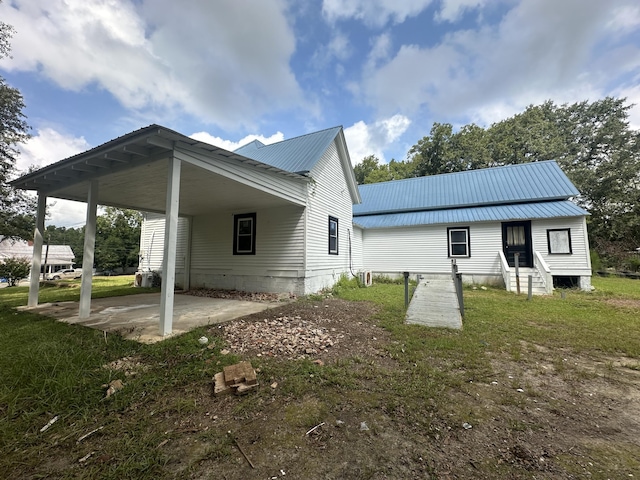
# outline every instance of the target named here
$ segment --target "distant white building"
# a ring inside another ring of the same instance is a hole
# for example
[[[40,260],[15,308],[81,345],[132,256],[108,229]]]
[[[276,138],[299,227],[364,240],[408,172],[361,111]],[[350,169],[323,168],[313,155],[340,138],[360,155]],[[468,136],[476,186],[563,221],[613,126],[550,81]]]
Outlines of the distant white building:
[[[45,245],[42,250],[41,269],[41,273],[46,269],[47,274],[51,274],[61,270],[73,268],[75,256],[69,245]],[[25,258],[31,262],[33,254],[33,243],[20,240],[16,240],[0,237],[0,262],[7,258]]]

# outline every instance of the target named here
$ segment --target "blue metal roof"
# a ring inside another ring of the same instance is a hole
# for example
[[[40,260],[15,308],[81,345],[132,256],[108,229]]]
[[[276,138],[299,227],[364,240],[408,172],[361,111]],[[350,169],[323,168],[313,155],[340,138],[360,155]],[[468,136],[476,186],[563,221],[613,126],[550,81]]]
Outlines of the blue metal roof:
[[[235,150],[234,152],[245,157],[255,160],[292,173],[310,172],[317,162],[340,131],[342,127],[334,127],[328,129],[293,138],[269,145],[265,145],[258,141],[252,142]]]
[[[564,200],[579,193],[555,161],[543,161],[445,174],[372,184],[359,185],[362,201],[361,205],[354,205],[353,215],[444,209],[483,205],[491,205],[554,200]]]
[[[569,200],[558,201],[514,204],[508,205],[479,206],[475,207],[419,211],[415,212],[396,213],[354,216],[353,220],[354,224],[366,228],[387,228],[411,226],[441,224],[455,224],[488,221],[514,221],[518,220],[584,216],[589,214]]]

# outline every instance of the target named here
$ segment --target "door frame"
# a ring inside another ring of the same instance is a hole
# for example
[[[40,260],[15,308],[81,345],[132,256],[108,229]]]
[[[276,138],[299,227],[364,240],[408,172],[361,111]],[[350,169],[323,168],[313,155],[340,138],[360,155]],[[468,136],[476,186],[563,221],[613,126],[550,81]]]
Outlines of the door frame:
[[[515,267],[515,262],[509,259],[509,254],[507,246],[507,227],[520,226],[524,226],[525,242],[524,248],[526,255],[525,262],[521,257],[520,262],[520,267],[526,267],[530,268],[533,267],[533,250],[532,245],[531,220],[527,220],[523,221],[502,222],[502,246],[504,254],[510,267]]]

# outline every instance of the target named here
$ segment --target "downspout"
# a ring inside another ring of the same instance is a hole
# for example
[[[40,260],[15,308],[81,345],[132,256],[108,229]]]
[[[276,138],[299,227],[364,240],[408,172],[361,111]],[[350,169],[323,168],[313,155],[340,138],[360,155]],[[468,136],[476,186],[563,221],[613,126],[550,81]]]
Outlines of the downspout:
[[[352,256],[352,247],[351,230],[347,228],[348,233],[349,249],[349,268],[350,272],[353,277],[357,277],[357,275],[353,273]]]

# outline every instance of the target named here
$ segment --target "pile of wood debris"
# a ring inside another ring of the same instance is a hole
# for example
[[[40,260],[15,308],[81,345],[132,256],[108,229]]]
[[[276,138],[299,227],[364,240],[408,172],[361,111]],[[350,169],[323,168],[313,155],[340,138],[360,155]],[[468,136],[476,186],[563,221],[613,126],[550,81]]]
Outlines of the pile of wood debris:
[[[258,387],[257,375],[250,362],[245,361],[225,367],[222,372],[217,373],[214,378],[214,395],[218,396],[233,393],[237,395],[245,394],[251,390]]]

